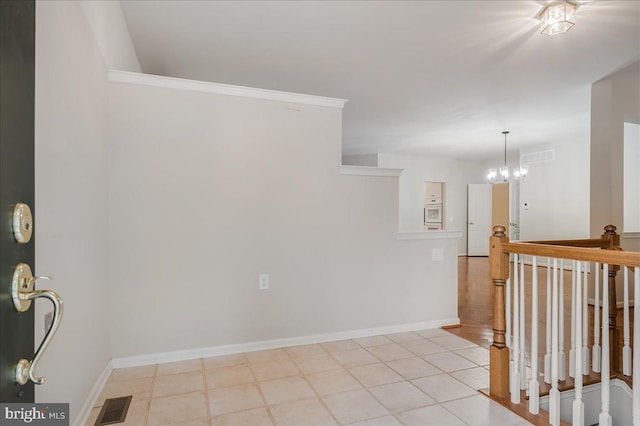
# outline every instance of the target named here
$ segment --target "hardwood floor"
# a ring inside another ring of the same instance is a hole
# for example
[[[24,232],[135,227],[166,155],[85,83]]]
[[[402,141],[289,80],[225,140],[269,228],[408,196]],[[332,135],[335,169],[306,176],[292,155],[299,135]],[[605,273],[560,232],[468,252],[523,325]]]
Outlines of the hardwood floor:
[[[493,332],[491,327],[493,319],[493,285],[489,276],[489,262],[487,257],[458,257],[458,314],[462,327],[448,329],[448,331],[487,348],[493,343]]]

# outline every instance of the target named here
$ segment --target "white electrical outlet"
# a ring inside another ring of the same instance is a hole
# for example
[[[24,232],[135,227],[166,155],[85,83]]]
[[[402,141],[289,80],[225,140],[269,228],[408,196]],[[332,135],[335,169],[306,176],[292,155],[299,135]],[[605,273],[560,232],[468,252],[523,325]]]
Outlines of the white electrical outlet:
[[[259,274],[258,281],[258,289],[261,290],[265,290],[269,289],[269,275],[267,274]]]

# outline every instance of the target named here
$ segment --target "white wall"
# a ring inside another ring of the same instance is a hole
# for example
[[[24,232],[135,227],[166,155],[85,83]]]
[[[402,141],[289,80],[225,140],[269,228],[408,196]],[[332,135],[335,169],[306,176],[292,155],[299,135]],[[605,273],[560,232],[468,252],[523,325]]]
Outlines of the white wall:
[[[36,274],[55,276],[55,281],[39,281],[38,288],[52,288],[64,298],[64,315],[61,327],[36,372],[48,378],[46,384],[36,387],[36,402],[70,402],[72,422],[110,358],[108,335],[107,288],[108,277],[107,162],[107,148],[104,133],[106,72],[100,52],[87,25],[81,9],[77,3],[43,1],[36,4],[35,183]],[[36,304],[36,346],[40,343],[43,333],[43,314],[52,310],[48,302],[39,300]]]
[[[436,320],[457,319],[457,249],[455,240],[396,241],[398,218],[398,181],[393,177],[342,176],[338,172],[341,159],[341,109],[110,82],[110,201],[111,339],[114,357],[118,357],[336,332]],[[271,290],[256,290],[259,273],[271,274]],[[439,246],[445,250],[445,262],[431,262],[431,249]]]
[[[553,149],[555,152],[553,161],[530,164],[528,176],[520,184],[520,240],[566,239],[589,238],[589,137],[577,135],[575,139],[558,141],[552,141],[522,150],[521,155]],[[528,209],[524,209],[524,203],[528,204]],[[606,223],[599,227],[601,231]]]
[[[361,166],[378,167],[378,154],[365,154],[361,155],[342,155],[342,164],[345,165]]]
[[[136,72],[140,72],[141,68],[122,12],[119,0],[92,0],[79,2],[90,28],[103,56],[104,61],[110,69]]]
[[[590,210],[591,216],[591,235],[595,237],[601,235],[602,223],[612,223],[622,230],[624,213],[623,204],[623,191],[624,122],[638,122],[640,118],[640,61],[636,61],[592,85],[591,112],[591,196]],[[640,251],[639,239],[622,240],[624,249]]]
[[[399,201],[400,207],[399,228],[404,231],[414,231],[423,230],[424,182],[428,181],[445,182],[445,229],[462,231],[462,238],[458,240],[458,254],[466,254],[467,246],[467,183],[484,183],[484,168],[480,163],[460,160],[396,154],[378,154],[378,167],[403,169],[400,179],[400,186]]]
[[[624,122],[624,149],[623,162],[624,172],[623,207],[624,211],[623,218],[623,232],[640,232],[640,124]]]

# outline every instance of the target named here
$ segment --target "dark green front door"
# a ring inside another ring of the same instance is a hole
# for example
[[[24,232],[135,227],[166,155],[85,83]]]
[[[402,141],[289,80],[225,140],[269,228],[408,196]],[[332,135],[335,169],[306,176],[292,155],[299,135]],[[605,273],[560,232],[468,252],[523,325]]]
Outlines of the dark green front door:
[[[35,38],[35,1],[0,0],[0,402],[34,402],[34,387],[32,382],[22,385],[16,384],[15,371],[17,362],[22,358],[31,360],[34,353],[34,308],[19,314],[13,304],[11,294],[11,286],[14,269],[18,263],[28,264],[34,272],[34,237],[26,244],[19,244],[15,239],[12,227],[13,210],[16,203],[26,203],[35,214],[34,205],[34,94]]]

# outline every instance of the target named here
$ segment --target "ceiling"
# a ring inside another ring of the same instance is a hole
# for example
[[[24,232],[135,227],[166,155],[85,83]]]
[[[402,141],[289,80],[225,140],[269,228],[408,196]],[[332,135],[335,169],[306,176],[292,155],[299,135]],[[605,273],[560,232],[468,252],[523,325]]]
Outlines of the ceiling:
[[[576,14],[576,25],[569,32],[551,37],[540,34],[540,22],[535,18],[546,2],[530,0],[518,1],[138,1],[122,0],[122,8],[142,68],[145,73],[349,99],[344,110],[343,150],[344,154],[389,153],[427,154],[465,159],[487,159],[500,155],[503,149],[502,130],[510,130],[509,150],[572,139],[590,139],[590,85],[616,70],[640,58],[640,1],[583,1]]]

